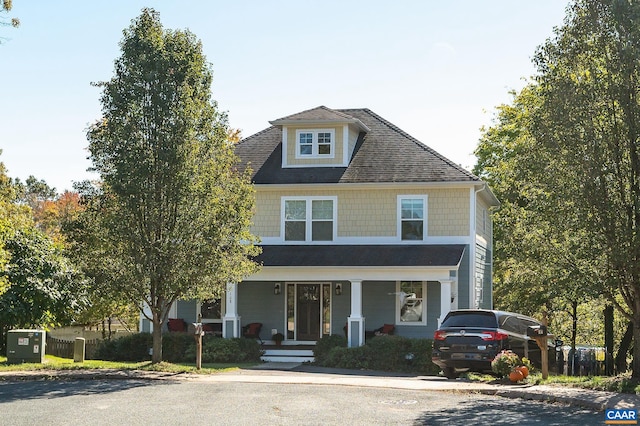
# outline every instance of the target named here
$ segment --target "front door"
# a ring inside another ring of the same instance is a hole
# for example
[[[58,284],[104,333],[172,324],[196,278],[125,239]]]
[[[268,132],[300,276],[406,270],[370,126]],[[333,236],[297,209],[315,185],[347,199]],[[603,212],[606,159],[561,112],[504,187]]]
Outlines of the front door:
[[[305,341],[318,341],[320,337],[320,284],[299,284],[297,287],[297,312],[296,319],[297,339]]]

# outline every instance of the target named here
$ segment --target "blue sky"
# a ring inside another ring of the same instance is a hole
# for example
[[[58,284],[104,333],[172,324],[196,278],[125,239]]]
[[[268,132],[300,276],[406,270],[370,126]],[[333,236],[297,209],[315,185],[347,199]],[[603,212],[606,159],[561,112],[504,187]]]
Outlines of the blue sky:
[[[203,43],[204,51],[215,72],[211,93],[221,109],[229,113],[230,124],[246,137],[269,126],[268,121],[320,105],[332,108],[369,108],[445,156],[469,169],[476,163],[472,154],[480,136],[480,127],[491,123],[495,107],[510,100],[509,90],[520,89],[535,70],[531,62],[536,47],[552,36],[553,27],[562,25],[568,0],[400,0],[396,2],[373,0],[276,1],[134,0],[89,1],[85,0],[14,0],[12,15],[22,20],[19,29],[0,27],[0,35],[6,38],[0,49],[0,159],[7,167],[9,176],[24,180],[31,174],[62,191],[72,188],[72,182],[98,177],[88,173],[86,128],[100,117],[100,90],[89,83],[110,79],[117,56],[123,31],[145,6],[156,9],[165,28],[191,30]]]

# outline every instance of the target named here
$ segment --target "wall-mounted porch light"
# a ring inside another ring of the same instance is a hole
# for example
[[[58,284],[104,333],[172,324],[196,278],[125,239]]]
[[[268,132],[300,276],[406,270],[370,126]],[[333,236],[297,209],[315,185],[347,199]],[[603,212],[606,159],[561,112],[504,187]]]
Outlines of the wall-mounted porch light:
[[[281,293],[281,284],[279,283],[275,283],[274,286],[274,295],[280,295]]]
[[[340,295],[342,294],[342,285],[341,283],[337,283],[335,289],[335,294],[339,296]]]

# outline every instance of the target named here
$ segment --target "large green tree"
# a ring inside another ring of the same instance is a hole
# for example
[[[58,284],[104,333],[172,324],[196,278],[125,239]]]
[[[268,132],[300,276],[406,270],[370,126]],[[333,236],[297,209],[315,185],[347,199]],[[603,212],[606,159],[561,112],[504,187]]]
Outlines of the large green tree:
[[[515,95],[512,104],[499,106],[494,125],[484,131],[475,153],[478,161],[473,171],[489,183],[501,203],[501,207],[494,215],[495,233],[495,289],[494,294],[496,307],[525,313],[548,321],[554,331],[563,329],[556,324],[566,320],[567,315],[573,318],[569,339],[576,346],[578,306],[599,297],[602,279],[598,271],[600,259],[586,229],[566,195],[575,191],[562,166],[531,133],[532,119],[540,105],[541,99],[536,85],[529,85]]]
[[[236,169],[237,160],[227,136],[229,132],[226,115],[218,111],[217,105],[211,98],[212,71],[203,54],[201,44],[191,32],[163,29],[156,11],[144,8],[142,13],[125,31],[120,45],[122,54],[115,62],[115,73],[110,81],[103,83],[102,108],[103,116],[88,132],[90,158],[103,179],[87,211],[92,220],[87,229],[94,231],[84,252],[100,263],[104,284],[113,292],[148,306],[153,327],[153,362],[162,361],[162,330],[172,303],[181,298],[205,299],[218,295],[227,283],[239,281],[259,268],[250,258],[260,250],[254,243],[258,241],[250,232],[255,197],[249,174],[239,174]]]
[[[5,248],[5,241],[9,238],[14,235],[16,231],[28,227],[33,226],[33,221],[29,207],[18,202],[19,200],[19,190],[6,173],[6,169],[3,163],[0,161],[0,270],[4,270],[10,255]],[[0,296],[8,286],[6,277],[0,276]]]
[[[82,309],[84,301],[84,279],[64,255],[61,245],[36,228],[31,210],[22,197],[22,186],[14,183],[6,174],[4,165],[0,162],[0,352],[4,349],[6,330],[18,327],[47,327],[70,323]]]
[[[8,288],[0,297],[0,328],[29,327],[47,327],[70,324],[84,307],[84,283],[80,274],[63,254],[63,250],[44,234],[34,228],[26,228],[16,232],[4,242],[4,248],[9,255],[7,262],[0,274],[9,284]]]
[[[535,57],[538,73],[537,80],[541,102],[532,121],[531,131],[537,142],[542,144],[556,164],[561,165],[565,181],[574,190],[563,194],[585,225],[589,237],[606,260],[606,280],[609,299],[634,325],[633,377],[640,378],[640,104],[640,3],[626,0],[576,0],[570,6],[563,26],[556,30],[555,36],[540,47]]]

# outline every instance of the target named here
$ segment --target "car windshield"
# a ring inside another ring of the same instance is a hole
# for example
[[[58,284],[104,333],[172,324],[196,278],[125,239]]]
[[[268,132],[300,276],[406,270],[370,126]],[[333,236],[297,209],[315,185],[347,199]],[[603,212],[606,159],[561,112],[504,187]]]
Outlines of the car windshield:
[[[442,324],[441,327],[469,327],[492,328],[496,328],[497,326],[496,320],[494,315],[490,313],[468,313],[451,313]]]

